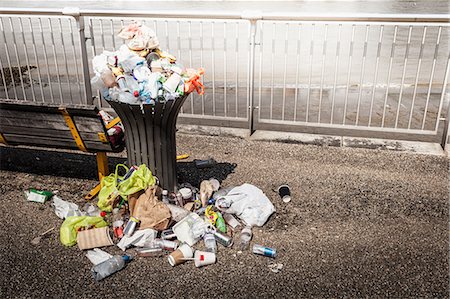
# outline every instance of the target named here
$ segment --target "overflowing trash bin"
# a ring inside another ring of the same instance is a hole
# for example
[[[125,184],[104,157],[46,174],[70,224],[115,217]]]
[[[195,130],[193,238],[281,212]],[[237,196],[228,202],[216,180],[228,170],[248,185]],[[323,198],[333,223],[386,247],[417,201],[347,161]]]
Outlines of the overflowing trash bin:
[[[95,74],[91,81],[93,88],[99,90],[102,96],[116,112],[122,121],[125,131],[128,164],[133,165],[146,164],[158,178],[162,186],[167,190],[174,191],[176,187],[176,141],[175,137],[177,116],[187,96],[194,90],[203,95],[204,89],[200,79],[205,70],[185,68],[177,62],[176,57],[160,49],[158,40],[154,32],[149,27],[137,23],[133,23],[121,29],[118,36],[126,41],[116,52],[105,51],[101,54],[93,58],[93,66]]]
[[[32,189],[25,191],[25,198],[32,204],[45,204],[50,200],[56,216],[64,220],[59,228],[60,242],[67,247],[78,245],[79,250],[86,250],[86,255],[93,264],[91,271],[94,279],[100,281],[125,268],[127,264],[145,258],[166,256],[169,268],[185,263],[193,263],[196,268],[215,264],[217,251],[235,249],[239,252],[250,251],[257,255],[276,258],[276,249],[257,244],[250,245],[253,239],[252,227],[262,227],[275,211],[273,204],[260,188],[250,184],[221,188],[221,183],[215,178],[204,180],[197,187],[187,183],[177,186],[176,177],[175,124],[178,113],[187,95],[194,90],[202,94],[203,88],[199,80],[203,70],[186,69],[176,63],[176,59],[158,49],[158,42],[150,28],[133,23],[121,30],[120,34],[127,42],[116,52],[106,52],[94,58],[94,67],[96,75],[92,80],[120,117],[125,130],[128,160],[128,165],[118,163],[113,173],[102,178],[97,201],[89,201],[82,207],[67,201],[49,191]],[[216,166],[216,161],[211,158],[207,160],[193,160],[193,168],[200,170]],[[114,255],[102,250],[115,245],[124,253]],[[49,229],[33,239],[32,244],[38,245],[42,237],[53,230]],[[272,271],[282,270],[278,265]]]

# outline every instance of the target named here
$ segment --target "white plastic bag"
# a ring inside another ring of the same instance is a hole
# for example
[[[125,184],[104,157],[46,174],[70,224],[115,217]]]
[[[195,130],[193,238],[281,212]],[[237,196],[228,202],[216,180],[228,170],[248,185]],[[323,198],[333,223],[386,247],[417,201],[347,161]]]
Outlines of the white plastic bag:
[[[275,208],[271,202],[262,191],[262,190],[251,184],[243,184],[243,185],[233,188],[228,194],[217,199],[215,205],[222,212],[236,215],[248,225],[253,226],[263,226],[271,214],[275,212]]]
[[[124,251],[128,248],[132,246],[138,247],[142,247],[146,244],[144,243],[149,243],[155,239],[157,235],[157,231],[149,228],[147,228],[147,229],[135,231],[133,235],[131,237],[125,236],[123,237],[117,245],[120,249]]]
[[[78,205],[77,204],[66,201],[63,200],[56,195],[54,195],[52,201],[51,205],[54,209],[55,213],[59,218],[64,219],[70,216],[82,216],[83,214],[79,209]]]
[[[144,25],[138,23],[134,23],[122,28],[118,35],[121,38],[125,39],[125,42],[128,47],[133,50],[141,50],[145,48],[151,49],[155,49],[159,46],[159,42],[154,31],[148,27]]]
[[[99,264],[107,260],[112,257],[114,257],[112,255],[98,248],[95,248],[92,250],[87,251],[86,256],[91,262],[95,265]]]

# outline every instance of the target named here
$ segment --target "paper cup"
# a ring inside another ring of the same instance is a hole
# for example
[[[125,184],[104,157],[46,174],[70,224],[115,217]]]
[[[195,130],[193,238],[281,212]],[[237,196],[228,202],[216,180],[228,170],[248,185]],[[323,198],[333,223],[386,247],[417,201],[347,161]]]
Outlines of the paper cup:
[[[278,192],[283,201],[283,202],[287,203],[291,201],[291,196],[290,189],[288,185],[282,185],[278,187]]]
[[[197,250],[194,255],[195,265],[196,267],[200,267],[208,265],[213,264],[216,262],[216,254],[212,252],[201,251]]]
[[[183,263],[187,260],[184,259],[187,258],[188,259],[193,257],[193,253],[192,249],[189,245],[185,244],[181,246],[175,251],[168,256],[168,261],[171,266],[175,266]]]

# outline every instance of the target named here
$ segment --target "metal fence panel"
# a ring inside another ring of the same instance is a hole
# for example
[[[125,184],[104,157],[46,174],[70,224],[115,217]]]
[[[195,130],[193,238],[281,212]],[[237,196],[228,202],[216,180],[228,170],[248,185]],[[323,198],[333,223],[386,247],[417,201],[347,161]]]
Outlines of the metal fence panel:
[[[23,100],[39,102],[86,104],[87,100],[85,95],[83,78],[81,73],[80,50],[80,41],[76,31],[77,26],[75,21],[72,17],[34,16],[0,16],[0,28],[2,32],[0,39],[1,46],[0,53],[1,82],[0,97],[7,99]]]
[[[176,56],[178,62],[187,67],[204,67],[206,72],[202,79],[205,86],[205,95],[200,96],[194,93],[188,97],[180,114],[184,117],[204,117],[247,120],[248,115],[247,111],[248,101],[247,91],[248,87],[248,21],[236,20],[216,20],[168,19],[105,18],[92,17],[87,21],[90,40],[88,44],[88,55],[92,56],[97,55],[105,51],[114,51],[119,49],[125,42],[116,36],[123,25],[135,21],[145,24],[154,30],[158,36],[161,48]],[[100,105],[105,106],[104,100]]]
[[[375,128],[381,131],[402,132],[424,131],[436,133],[444,102],[445,86],[444,78],[448,65],[449,46],[448,41],[448,27],[436,24],[321,22],[284,22],[263,21],[259,22],[260,42],[259,59],[256,66],[258,75],[256,86],[259,110],[256,130],[261,123],[274,123],[290,125],[303,125],[340,128]]]

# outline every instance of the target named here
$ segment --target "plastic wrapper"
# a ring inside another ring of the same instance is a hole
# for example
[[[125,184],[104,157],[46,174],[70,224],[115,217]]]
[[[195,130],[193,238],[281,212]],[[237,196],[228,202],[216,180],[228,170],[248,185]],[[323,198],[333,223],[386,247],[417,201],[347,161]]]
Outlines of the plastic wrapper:
[[[263,226],[270,216],[271,214],[275,212],[275,208],[271,202],[263,192],[258,188],[250,184],[244,184],[234,188],[227,193],[227,195],[217,198],[215,205],[221,211],[227,213],[234,214],[242,220],[248,225],[253,226]]]

